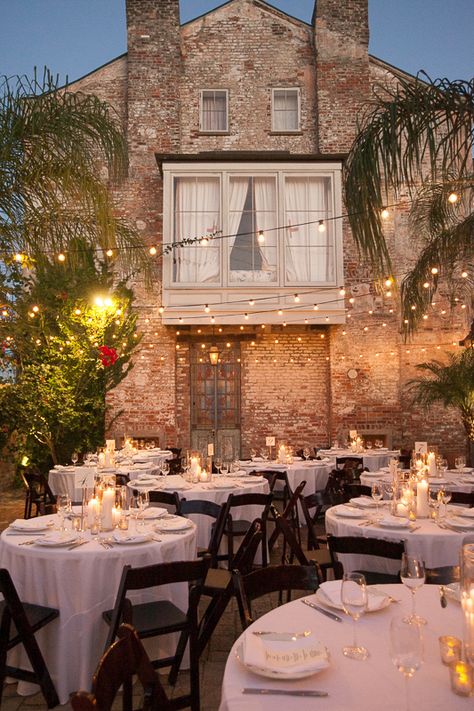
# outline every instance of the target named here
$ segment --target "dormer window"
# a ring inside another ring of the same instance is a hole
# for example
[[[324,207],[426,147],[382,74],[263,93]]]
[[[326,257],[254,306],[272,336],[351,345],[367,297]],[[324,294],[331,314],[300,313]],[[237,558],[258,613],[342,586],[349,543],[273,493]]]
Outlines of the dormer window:
[[[206,89],[201,91],[200,110],[200,131],[211,133],[228,132],[228,91],[220,89],[218,90],[210,90]]]
[[[285,133],[288,132],[296,132],[300,131],[300,92],[298,88],[274,88],[272,91],[272,131]]]

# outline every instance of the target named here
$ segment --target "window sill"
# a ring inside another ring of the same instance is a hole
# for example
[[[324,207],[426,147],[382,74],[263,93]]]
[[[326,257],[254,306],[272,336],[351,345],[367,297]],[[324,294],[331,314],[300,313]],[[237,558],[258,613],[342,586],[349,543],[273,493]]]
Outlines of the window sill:
[[[273,130],[268,132],[268,135],[284,135],[284,136],[288,135],[289,136],[300,135],[304,134],[302,130],[288,131],[273,131]]]
[[[201,135],[212,136],[223,136],[230,135],[230,131],[229,130],[221,131],[207,131],[199,130],[199,134]]]

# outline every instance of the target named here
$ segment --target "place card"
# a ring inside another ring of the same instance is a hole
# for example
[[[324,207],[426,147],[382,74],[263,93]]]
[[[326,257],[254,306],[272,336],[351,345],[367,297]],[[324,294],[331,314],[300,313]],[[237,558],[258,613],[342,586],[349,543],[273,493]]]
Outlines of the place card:
[[[275,446],[275,437],[273,436],[267,436],[266,439],[266,446],[269,447]]]
[[[428,452],[428,443],[425,441],[415,441],[414,448],[415,453],[418,454],[427,454]]]

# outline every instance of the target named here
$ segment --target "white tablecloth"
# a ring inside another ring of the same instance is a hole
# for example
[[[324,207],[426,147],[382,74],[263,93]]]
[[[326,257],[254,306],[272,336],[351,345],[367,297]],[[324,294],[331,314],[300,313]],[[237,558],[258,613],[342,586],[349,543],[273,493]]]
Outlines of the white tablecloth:
[[[63,494],[68,494],[73,502],[82,502],[82,489],[78,485],[81,478],[86,474],[92,472],[97,473],[97,467],[73,466],[67,466],[50,470],[48,477],[48,483],[54,495]],[[104,473],[113,474],[114,472],[126,475],[132,478],[144,473],[151,475],[158,470],[157,465],[150,462],[149,464],[122,464],[114,470],[102,470]]]
[[[463,539],[469,531],[461,532],[440,528],[432,519],[419,519],[412,525],[415,530],[387,528],[379,525],[361,526],[362,521],[367,520],[367,516],[359,519],[350,519],[337,516],[337,511],[342,507],[336,506],[326,511],[326,531],[337,536],[363,536],[369,538],[380,538],[388,540],[404,540],[406,549],[409,554],[420,558],[425,561],[427,567],[433,567],[459,565],[459,554]],[[340,556],[346,572],[360,568],[364,563],[361,556]],[[389,564],[383,563],[375,558],[371,562],[370,569],[390,573],[393,569],[393,562]],[[388,513],[388,506],[384,505],[380,510]]]
[[[330,472],[335,468],[335,459],[328,458],[328,461],[313,460],[303,461],[293,461],[293,463],[285,465],[274,462],[255,462],[241,463],[242,468],[248,471],[275,470],[286,471],[291,489],[294,491],[297,486],[305,479],[306,485],[302,495],[308,495],[325,488]]]
[[[453,491],[471,493],[474,489],[474,475],[470,473],[472,470],[461,475],[458,471],[448,471],[442,474],[441,478],[430,478],[429,481],[430,486],[439,487],[444,483]],[[373,473],[378,476],[367,475],[367,473],[361,475],[360,480],[362,485],[371,486],[374,481],[380,481],[387,482],[391,481],[391,477],[387,471],[378,471]]]
[[[400,455],[400,450],[389,450],[385,449],[369,450],[364,450],[364,452],[356,453],[349,449],[332,449],[328,450],[319,450],[318,454],[322,456],[333,457],[349,457],[362,460],[364,469],[365,467],[370,471],[376,471],[388,465],[391,459],[396,458]]]
[[[405,708],[403,675],[392,664],[389,654],[389,630],[392,617],[407,614],[411,609],[410,591],[402,585],[378,586],[402,602],[392,604],[383,610],[365,615],[358,623],[358,641],[369,649],[370,657],[365,663],[342,656],[342,646],[352,643],[351,621],[346,618],[341,625],[296,600],[272,611],[253,624],[255,629],[286,631],[313,630],[330,652],[330,667],[306,679],[283,682],[258,676],[242,666],[236,657],[239,640],[234,644],[228,658],[223,681],[220,711],[288,711],[296,708],[300,711],[378,711],[400,711]],[[447,609],[440,609],[438,586],[425,586],[417,591],[417,609],[429,622],[423,629],[424,645],[424,663],[409,682],[413,711],[472,711],[472,699],[456,696],[450,689],[448,668],[440,662],[438,636],[447,634],[461,637],[461,616],[459,603],[449,601]],[[303,698],[267,695],[242,695],[242,689],[246,687],[256,687],[294,689],[319,689],[329,692],[328,698]]]
[[[17,588],[20,598],[25,601],[55,607],[60,610],[60,617],[48,625],[36,635],[57,691],[61,703],[66,703],[71,692],[90,688],[92,675],[103,651],[108,628],[102,617],[102,612],[113,607],[123,567],[126,563],[138,567],[164,562],[194,559],[196,554],[196,534],[194,526],[184,535],[166,535],[161,542],[149,542],[132,545],[117,545],[107,550],[94,541],[75,549],[42,547],[38,545],[20,546],[21,541],[30,540],[30,536],[7,536],[5,531],[0,538],[0,566],[8,569]],[[160,598],[172,600],[183,610],[187,610],[187,585],[181,584],[158,588]],[[145,591],[133,598],[137,601],[150,599],[150,591]],[[160,642],[166,652],[170,651],[169,644]],[[11,655],[17,657],[18,651],[14,650]],[[44,517],[48,520],[55,517]]]

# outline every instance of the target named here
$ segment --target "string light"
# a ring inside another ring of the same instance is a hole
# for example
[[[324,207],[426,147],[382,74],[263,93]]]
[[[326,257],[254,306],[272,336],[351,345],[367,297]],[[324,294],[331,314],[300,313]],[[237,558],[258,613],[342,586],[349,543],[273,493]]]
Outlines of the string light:
[[[35,304],[32,308],[32,310],[34,313],[38,313],[39,311],[39,307],[36,305]]]
[[[106,252],[106,256],[111,257],[113,256],[113,251],[112,249],[108,249]]]
[[[326,230],[326,226],[324,220],[319,220],[318,226],[318,230],[320,233],[324,233]]]
[[[468,277],[468,273],[465,271],[464,270],[461,274],[462,279],[463,278],[467,278]]]
[[[385,281],[385,286],[388,288],[390,288],[393,282],[393,279],[391,277],[387,277]]]
[[[63,253],[59,253],[57,258],[59,262],[64,262],[66,258],[64,254]]]
[[[14,260],[19,263],[22,263],[24,259],[24,255],[20,253],[16,253],[14,257]]]
[[[347,291],[343,288],[345,287],[340,287],[339,293],[341,296],[345,296],[346,292]]]
[[[151,246],[149,249],[149,253],[151,256],[155,256],[157,254],[157,250],[155,246]]]
[[[257,239],[259,244],[263,244],[265,241],[264,233],[263,230],[259,230]]]
[[[244,317],[247,321],[249,318],[248,313],[245,313],[244,316]]]
[[[431,270],[431,272],[433,275],[437,275],[439,271],[437,267],[433,267]]]
[[[204,238],[201,238],[200,243],[201,246],[208,246],[208,240],[205,236]]]
[[[388,209],[387,208],[383,208],[381,212],[381,216],[383,220],[388,219],[388,218],[390,214]]]
[[[283,315],[283,311],[281,310],[282,309],[278,310],[278,315],[281,316]]]
[[[300,302],[300,298],[298,294],[294,294],[294,301],[298,303]]]
[[[314,304],[313,306],[313,310],[316,311],[320,310],[319,309],[319,308],[318,304]]]
[[[429,282],[424,282],[423,287],[423,288],[428,289],[430,286]]]
[[[451,192],[448,197],[448,201],[452,204],[454,204],[458,201],[459,197],[455,192]]]
[[[206,303],[204,309],[205,313],[209,313],[210,311],[209,305],[207,304]]]
[[[250,299],[248,302],[250,306],[253,306],[255,304],[255,300],[254,299]]]

